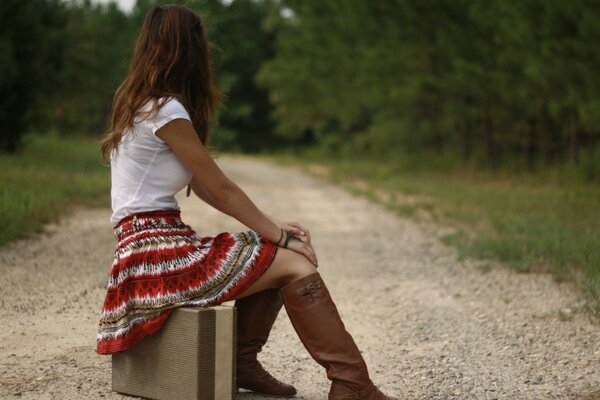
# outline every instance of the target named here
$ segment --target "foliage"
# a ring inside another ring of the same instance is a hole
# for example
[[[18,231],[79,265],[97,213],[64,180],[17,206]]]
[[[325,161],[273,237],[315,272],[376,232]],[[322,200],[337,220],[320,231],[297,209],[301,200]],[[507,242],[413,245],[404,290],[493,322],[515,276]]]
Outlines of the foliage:
[[[227,108],[220,113],[220,126],[215,128],[214,142],[218,147],[246,151],[259,151],[287,144],[316,144],[331,154],[360,154],[390,161],[411,154],[450,153],[470,167],[495,169],[506,164],[535,171],[555,164],[586,164],[590,181],[596,179],[599,166],[588,164],[600,138],[600,53],[594,50],[600,39],[600,3],[583,0],[528,0],[523,2],[448,0],[397,1],[237,0],[228,3],[217,0],[174,0],[197,10],[207,24],[210,39],[219,47],[213,57],[220,85],[229,96]],[[20,135],[28,129],[100,133],[104,131],[114,91],[125,75],[136,34],[149,7],[170,0],[138,0],[132,12],[127,15],[113,3],[102,5],[87,0],[64,2],[57,0],[5,1],[0,4],[0,119],[3,129],[0,147],[13,152],[18,147]]]
[[[0,106],[0,122],[4,125],[0,148],[9,151],[14,151],[18,148],[20,136],[28,129],[39,131],[54,131],[59,133],[86,132],[97,135],[105,130],[114,92],[124,77],[129,63],[137,33],[148,10],[155,5],[174,1],[138,0],[132,12],[128,15],[118,8],[115,3],[101,4],[84,1],[66,3],[59,0],[35,0],[29,1],[5,0],[0,5]],[[229,96],[226,112],[221,114],[221,125],[216,128],[215,143],[221,147],[252,151],[282,142],[271,135],[270,106],[266,90],[259,87],[254,81],[256,72],[263,61],[273,56],[274,34],[261,29],[262,20],[272,6],[266,1],[238,0],[227,6],[218,0],[194,1],[179,0],[174,2],[189,5],[205,18],[211,39],[222,50],[214,54],[220,84]]]
[[[61,66],[63,47],[61,41],[64,35],[65,11],[63,3],[59,0],[1,0],[0,6],[0,151],[14,151],[20,146],[22,136],[28,126],[35,120],[37,108],[45,97],[52,93],[58,82],[57,76]]]
[[[46,222],[53,221],[64,211],[72,207],[74,202],[86,204],[107,204],[110,187],[109,169],[101,164],[98,157],[97,143],[87,138],[74,137],[62,138],[55,135],[35,136],[25,136],[25,148],[15,154],[0,154],[0,218],[2,222],[0,233],[0,245],[15,239],[25,237],[40,230]]]
[[[205,14],[210,36],[220,50],[214,53],[215,63],[221,88],[228,96],[226,107],[220,114],[220,124],[215,130],[212,143],[220,148],[240,150],[250,152],[258,152],[265,148],[279,145],[281,141],[272,135],[273,123],[270,118],[270,105],[267,91],[256,84],[255,76],[263,62],[274,56],[274,33],[262,29],[263,19],[273,8],[270,2],[249,0],[237,0],[226,6],[220,1],[205,2],[202,6],[196,8],[201,15]],[[193,8],[194,2],[189,3]]]
[[[450,173],[443,169],[432,171],[428,168],[414,168],[420,161],[415,159],[410,163],[388,163],[384,166],[379,162],[367,159],[345,158],[330,159],[324,163],[321,156],[303,152],[302,161],[304,165],[323,165],[329,169],[329,177],[357,193],[382,203],[397,214],[435,221],[436,227],[445,226],[443,241],[458,248],[460,257],[496,260],[520,272],[534,271],[550,272],[559,281],[575,282],[589,295],[591,308],[600,318],[600,214],[600,187],[568,178],[564,172],[542,176],[538,173],[518,176],[511,174],[492,174],[488,172],[457,171]],[[298,163],[298,156],[288,157],[282,161]],[[313,168],[322,174],[323,168]]]
[[[292,16],[283,20],[277,39],[276,58],[265,63],[259,74],[260,82],[269,89],[279,134],[290,139],[312,137],[334,153],[367,154],[379,158],[394,159],[408,154],[451,151],[466,162],[494,169],[507,160],[518,160],[529,169],[566,160],[579,164],[582,150],[596,147],[600,138],[600,74],[600,54],[594,49],[600,41],[600,3],[583,0],[531,0],[520,2],[493,0],[482,2],[462,0],[385,1],[367,2],[357,0],[330,2],[283,0],[281,4]]]
[[[81,3],[74,3],[67,10],[67,23],[65,30],[63,68],[59,76],[60,82],[54,95],[47,102],[46,111],[49,118],[48,125],[59,133],[86,132],[98,134],[105,130],[114,92],[127,70],[134,44],[134,40],[137,29],[131,18],[123,13],[115,4],[95,5],[88,1]],[[36,126],[37,130],[44,131],[44,126]]]

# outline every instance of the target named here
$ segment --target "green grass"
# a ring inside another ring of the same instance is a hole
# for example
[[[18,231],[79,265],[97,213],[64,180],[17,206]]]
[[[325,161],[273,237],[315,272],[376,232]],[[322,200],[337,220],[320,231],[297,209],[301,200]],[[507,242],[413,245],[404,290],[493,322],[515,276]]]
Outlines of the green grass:
[[[382,203],[402,216],[427,219],[454,229],[452,233],[440,238],[443,242],[458,248],[460,257],[473,257],[484,260],[497,260],[520,272],[538,271],[551,272],[557,280],[577,283],[590,300],[590,307],[600,318],[600,184],[586,183],[550,174],[519,175],[507,172],[496,174],[472,171],[434,172],[421,168],[411,170],[402,165],[384,164],[373,161],[347,160],[339,159],[316,163],[325,166],[328,172],[324,173],[322,168],[308,167],[309,172],[313,169],[356,192]],[[289,156],[277,158],[282,162],[290,161]],[[483,273],[491,268],[485,262]]]
[[[101,164],[98,155],[98,145],[93,139],[78,137],[60,137],[53,135],[31,135],[26,137],[24,149],[14,155],[0,154],[0,219],[3,225],[0,231],[0,245],[19,238],[23,238],[41,230],[44,224],[56,220],[62,214],[72,209],[75,204],[90,205],[107,205],[109,200],[110,184],[110,169]]]

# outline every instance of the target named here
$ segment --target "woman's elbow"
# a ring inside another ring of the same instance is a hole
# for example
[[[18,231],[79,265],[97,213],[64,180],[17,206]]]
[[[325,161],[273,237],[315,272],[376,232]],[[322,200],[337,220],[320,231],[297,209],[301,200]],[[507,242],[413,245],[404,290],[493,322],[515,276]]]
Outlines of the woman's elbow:
[[[216,204],[214,204],[220,208],[227,209],[232,205],[235,204],[240,193],[240,189],[232,182],[228,182],[228,183],[220,185],[211,192],[210,194]]]

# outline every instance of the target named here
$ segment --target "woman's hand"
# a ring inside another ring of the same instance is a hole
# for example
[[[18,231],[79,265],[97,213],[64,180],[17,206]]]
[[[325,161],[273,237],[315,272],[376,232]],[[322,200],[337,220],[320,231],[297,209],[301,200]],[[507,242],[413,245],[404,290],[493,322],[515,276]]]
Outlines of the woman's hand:
[[[282,233],[280,241],[277,244],[281,247],[287,248],[297,252],[305,256],[313,264],[318,268],[318,260],[315,252],[312,246],[310,232],[299,223],[297,222],[282,222],[272,219],[274,223],[282,228]]]
[[[309,230],[302,226],[299,222],[295,221],[291,222],[286,222],[280,221],[274,218],[270,217],[270,218],[274,223],[285,231],[291,232],[294,235],[300,238],[304,242],[311,243],[311,238]]]

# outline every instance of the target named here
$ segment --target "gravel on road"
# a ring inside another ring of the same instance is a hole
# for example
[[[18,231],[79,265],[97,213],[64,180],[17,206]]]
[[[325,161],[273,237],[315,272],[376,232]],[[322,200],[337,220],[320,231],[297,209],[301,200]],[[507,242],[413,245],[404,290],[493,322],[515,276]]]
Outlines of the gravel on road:
[[[324,278],[346,324],[369,365],[372,379],[385,391],[402,399],[600,399],[600,324],[582,310],[582,302],[575,289],[544,274],[522,274],[475,260],[457,261],[456,251],[441,244],[435,229],[396,216],[377,205],[293,169],[246,157],[225,157],[217,161],[226,173],[248,193],[259,207],[273,216],[298,220],[310,228]],[[79,209],[36,238],[18,241],[0,248],[0,399],[133,399],[111,391],[111,358],[94,354],[96,329],[115,243],[109,221],[109,209]],[[328,385],[323,369],[312,360],[299,341],[283,309],[260,358],[273,375],[298,387],[300,399],[321,400],[327,397]],[[241,224],[196,200],[179,196],[183,219],[201,235],[212,235],[225,230],[246,230]],[[252,400],[262,397],[242,393],[237,398]]]

